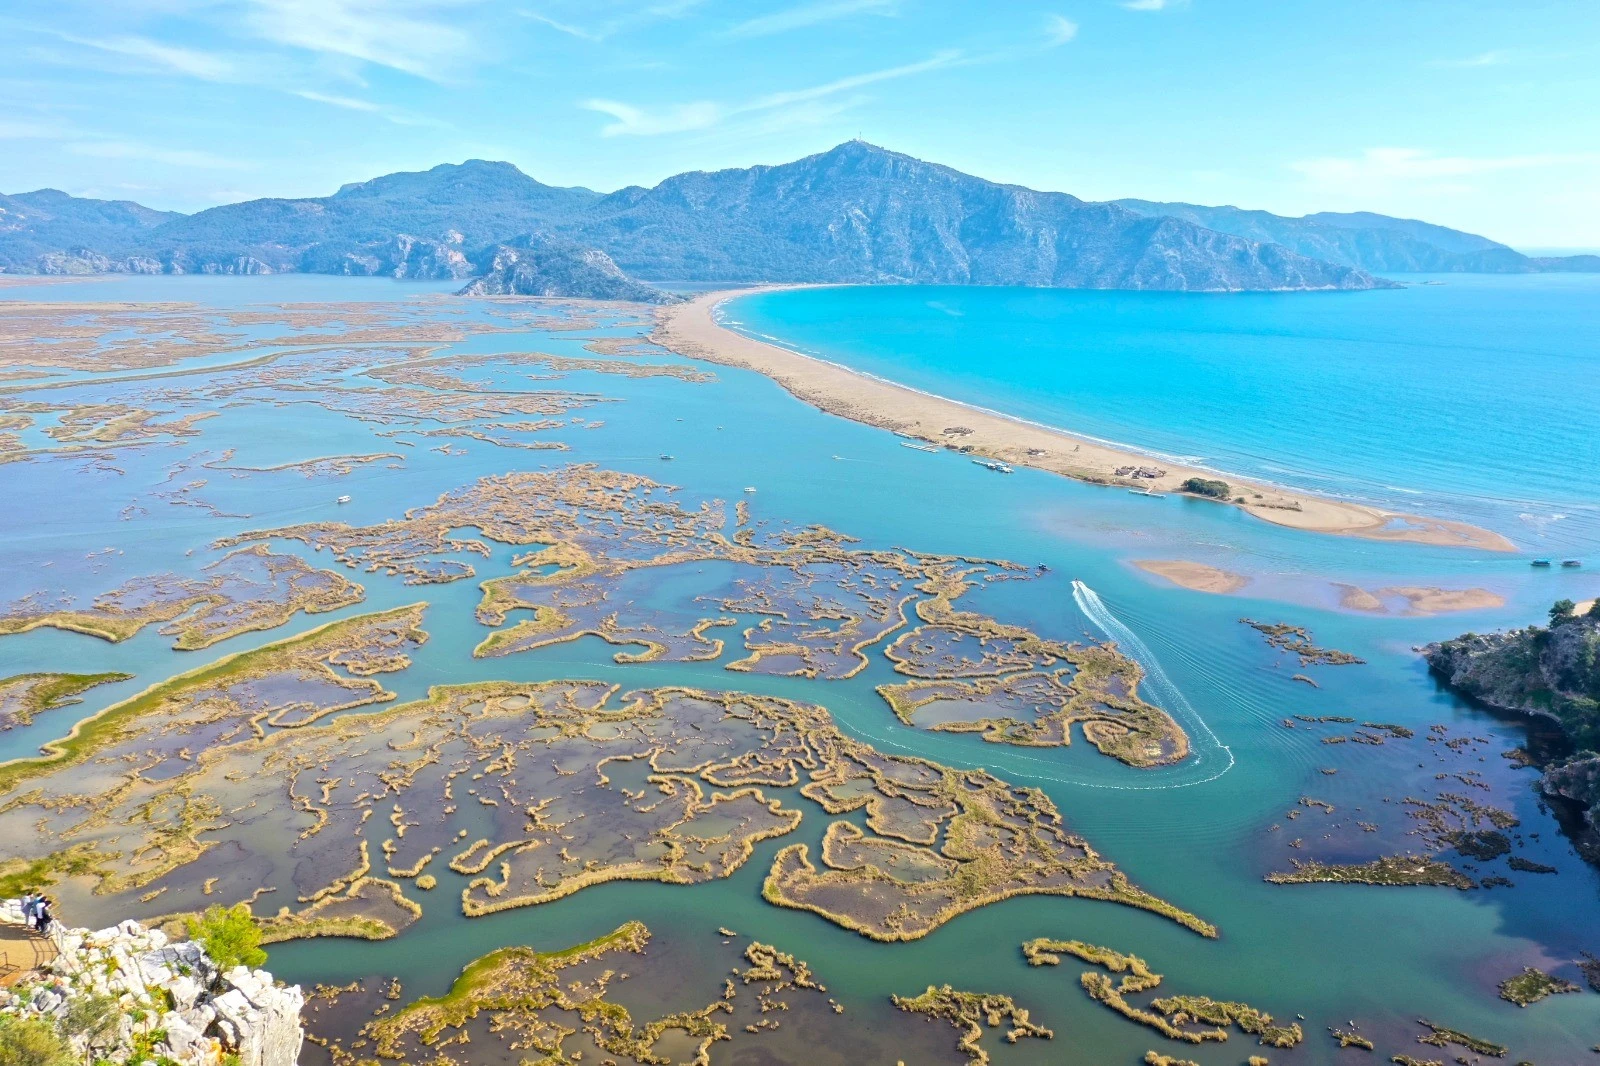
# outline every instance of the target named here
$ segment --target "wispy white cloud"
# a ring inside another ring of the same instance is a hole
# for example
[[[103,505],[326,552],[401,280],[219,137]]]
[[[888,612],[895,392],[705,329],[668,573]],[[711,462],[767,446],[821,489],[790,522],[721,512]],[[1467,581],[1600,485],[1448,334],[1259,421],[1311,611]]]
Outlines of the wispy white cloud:
[[[1485,157],[1443,156],[1413,148],[1373,148],[1356,157],[1331,157],[1306,160],[1291,164],[1292,169],[1319,184],[1338,185],[1427,181],[1465,177],[1501,171],[1551,168],[1577,163],[1600,161],[1600,152],[1560,153],[1542,153]]]
[[[1123,0],[1120,6],[1127,10],[1136,11],[1155,12],[1186,5],[1188,0]]]
[[[1077,23],[1058,14],[1050,14],[1046,16],[1045,47],[1056,47],[1070,42],[1076,38],[1079,28]]]
[[[540,13],[531,11],[519,11],[518,14],[533,21],[540,23],[561,33],[587,41],[596,42],[603,40],[603,34],[589,30],[575,24],[561,21]]]
[[[448,80],[476,47],[472,36],[456,22],[442,17],[448,9],[459,9],[463,4],[440,0],[250,0],[244,25],[252,34],[270,42],[326,55],[347,57],[436,81]]]
[[[1509,52],[1498,50],[1491,50],[1472,56],[1462,58],[1434,60],[1429,66],[1445,68],[1479,68],[1503,65],[1511,60],[1511,56]]]
[[[76,155],[101,158],[150,161],[181,167],[236,170],[248,168],[248,164],[236,159],[198,150],[164,148],[127,140],[92,140],[69,144],[66,149]]]
[[[741,111],[762,110],[821,98],[845,91],[927,72],[955,65],[963,59],[960,50],[943,50],[922,61],[845,77],[806,89],[774,93],[762,97],[736,110]]]
[[[654,24],[681,19],[705,4],[708,0],[661,0],[586,24],[573,17],[556,17],[541,11],[521,9],[516,12],[520,16],[542,24],[561,33],[590,42],[599,43],[619,34]],[[586,10],[594,5],[585,3]]]
[[[307,100],[353,111],[372,113],[380,113],[384,110],[380,105],[373,102],[356,98],[330,94],[309,90],[296,90],[293,94]]]
[[[398,126],[431,126],[443,128],[452,128],[449,122],[429,117],[417,115],[365,99],[309,90],[294,90],[293,95],[309,101],[356,112],[374,115]]]
[[[59,33],[60,39],[72,44],[130,58],[166,71],[204,80],[221,82],[237,80],[239,73],[237,61],[224,55],[171,45],[140,36],[122,36],[110,38],[89,38]]]
[[[725,31],[725,36],[733,38],[750,38],[773,35],[864,14],[891,16],[899,12],[899,0],[814,0],[814,1],[742,21]]]
[[[707,128],[717,123],[723,116],[724,110],[713,102],[701,102],[681,105],[649,112],[625,103],[603,99],[590,99],[581,105],[586,109],[611,116],[613,120],[601,129],[602,136],[636,135],[645,136],[684,132]]]
[[[0,123],[0,140],[54,140],[76,135],[59,125],[34,120],[2,119]]]
[[[736,106],[703,101],[650,111],[629,104],[603,99],[590,99],[581,104],[584,108],[611,116],[614,120],[601,128],[601,136],[654,135],[706,129],[730,118],[807,104],[871,85],[962,63],[962,52],[947,49],[919,62],[849,76],[808,88],[771,93]]]

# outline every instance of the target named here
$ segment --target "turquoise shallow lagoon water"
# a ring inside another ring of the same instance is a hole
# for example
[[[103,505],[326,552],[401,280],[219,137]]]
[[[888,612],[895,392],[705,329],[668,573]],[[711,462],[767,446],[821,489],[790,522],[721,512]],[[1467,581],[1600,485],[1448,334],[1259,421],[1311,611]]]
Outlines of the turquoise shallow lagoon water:
[[[1327,294],[1189,294],[937,287],[817,289],[754,295],[724,305],[724,320],[745,332],[927,391],[1138,448],[1301,488],[1490,526],[1536,553],[1579,553],[1600,548],[1600,275],[1407,277],[1407,289]]]
[[[1285,1018],[1306,1015],[1307,1043],[1273,1063],[1347,1062],[1323,1028],[1356,1018],[1384,1052],[1449,1057],[1412,1043],[1418,1015],[1502,1041],[1541,1065],[1586,1061],[1600,1030],[1600,994],[1561,996],[1522,1011],[1495,998],[1495,982],[1529,964],[1575,979],[1578,951],[1600,951],[1600,874],[1583,864],[1531,787],[1533,770],[1512,770],[1500,753],[1527,740],[1523,724],[1498,720],[1438,690],[1411,648],[1422,641],[1536,619],[1557,593],[1582,598],[1600,592],[1600,573],[1531,572],[1524,557],[1298,534],[1198,500],[1140,498],[1027,470],[1000,478],[957,456],[904,450],[891,435],[813,411],[760,376],[718,367],[714,383],[574,373],[552,385],[616,398],[586,413],[605,426],[554,432],[570,452],[524,452],[468,440],[446,454],[419,436],[410,448],[300,392],[229,405],[191,440],[119,453],[116,473],[76,459],[0,466],[9,508],[0,513],[0,601],[39,589],[89,591],[165,568],[187,573],[216,557],[210,542],[232,532],[324,518],[378,523],[485,474],[585,461],[672,481],[688,500],[749,498],[759,520],[826,524],[873,546],[987,556],[1049,565],[1043,578],[984,589],[970,606],[1057,636],[1100,636],[1107,616],[1133,633],[1171,688],[1150,684],[1149,697],[1189,705],[1232,759],[1225,772],[1133,771],[1079,743],[1067,749],[1018,749],[900,726],[873,688],[896,677],[882,659],[848,682],[727,673],[724,662],[620,665],[597,639],[494,660],[474,660],[476,582],[420,587],[359,571],[365,604],[183,654],[150,630],[121,645],[48,630],[0,639],[0,676],[38,669],[127,670],[138,677],[0,737],[0,758],[20,755],[73,720],[159,679],[335,618],[427,599],[429,640],[410,669],[384,679],[405,700],[435,684],[490,679],[596,678],[629,687],[670,684],[744,689],[824,703],[846,731],[882,747],[992,772],[1047,791],[1073,827],[1147,889],[1217,923],[1222,937],[1206,941],[1156,916],[1108,904],[1044,897],[1018,898],[968,914],[913,944],[878,945],[811,914],[766,905],[760,883],[781,840],[765,843],[733,878],[697,886],[610,883],[554,903],[467,921],[450,904],[466,881],[445,870],[421,923],[392,942],[317,941],[274,946],[270,968],[305,984],[400,972],[408,995],[440,992],[468,960],[505,944],[563,948],[639,918],[691,957],[725,925],[803,956],[861,1024],[885,1019],[887,996],[941,983],[1011,994],[1058,1034],[1054,1042],[994,1043],[995,1063],[1135,1064],[1151,1046],[1212,1066],[1234,1066],[1260,1049],[1237,1035],[1224,1046],[1176,1046],[1088,1001],[1076,984],[1080,966],[1031,970],[1016,948],[1030,936],[1075,937],[1143,955],[1168,978],[1164,991],[1242,999]],[[1397,803],[1441,789],[1436,773],[1479,770],[1492,788],[1481,797],[1521,817],[1525,856],[1560,870],[1489,891],[1267,885],[1261,877],[1300,854],[1361,857],[1418,846]],[[817,315],[812,330],[850,333],[888,353],[919,350],[924,327],[951,350],[978,350],[949,339],[948,290],[834,290],[852,317]],[[1186,335],[1160,325],[1182,315],[1223,316],[1244,331],[1250,305],[1203,296],[1142,303],[1137,294],[957,292],[962,301],[1117,305],[1124,325],[1179,359]],[[221,514],[151,501],[176,466],[235,447],[234,466],[261,466],[341,452],[403,451],[402,470],[375,463],[336,480],[283,472],[234,478],[202,467],[203,495]],[[1506,607],[1445,617],[1363,616],[1337,610],[1331,582],[1489,586],[1507,597]],[[1362,655],[1367,666],[1315,669],[1318,690],[1289,680],[1295,668],[1236,620],[1242,615],[1306,624],[1321,643]],[[1141,557],[1204,558],[1247,570],[1256,582],[1237,597],[1209,596],[1172,587],[1127,565]],[[150,278],[128,284],[127,297],[246,303],[291,298],[269,278],[175,288]],[[1419,737],[1379,748],[1321,743],[1335,727],[1284,727],[1292,714],[1339,714],[1406,725]],[[446,351],[586,353],[588,329],[477,336]],[[640,583],[634,607],[688,613],[726,577],[708,566],[702,583]],[[1272,315],[1321,316],[1331,332],[1344,296],[1261,299]],[[297,278],[292,299],[370,299],[376,287]],[[1065,399],[1042,387],[1031,415],[1141,443],[1127,425],[1089,427],[1061,416]],[[1455,756],[1426,739],[1433,724],[1482,742]],[[77,924],[116,919],[80,894],[66,918]],[[1285,817],[1303,795],[1332,802],[1338,813]],[[103,399],[126,384],[61,389],[54,398]],[[498,546],[479,577],[508,572],[512,550]],[[1092,588],[1107,614],[1083,611],[1073,581]],[[1059,347],[1068,341],[1034,316],[1027,331]],[[995,346],[970,380],[999,380]],[[824,820],[808,806],[801,837],[815,842]],[[764,296],[732,305],[738,318],[766,305]],[[516,381],[519,370],[490,364],[496,382]],[[129,501],[144,500],[149,514],[120,519]],[[1448,293],[1448,285],[1368,297]],[[1357,818],[1382,824],[1369,836],[1352,829]],[[1279,389],[1291,363],[1260,381]],[[111,545],[127,554],[84,558]],[[1319,423],[1310,438],[1338,439]],[[1311,361],[1319,344],[1296,341]]]

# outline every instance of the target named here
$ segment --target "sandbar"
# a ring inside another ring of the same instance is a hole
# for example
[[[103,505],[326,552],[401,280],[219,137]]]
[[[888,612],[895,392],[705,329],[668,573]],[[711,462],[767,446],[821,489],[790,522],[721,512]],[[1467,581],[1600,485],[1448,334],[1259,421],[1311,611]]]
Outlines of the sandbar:
[[[1217,594],[1228,594],[1238,591],[1247,585],[1251,579],[1243,575],[1201,563],[1183,560],[1132,560],[1133,565],[1141,570],[1159,576],[1186,589]]]
[[[1375,613],[1388,613],[1387,599],[1403,600],[1408,605],[1404,613],[1420,615],[1487,609],[1503,606],[1506,601],[1502,595],[1484,588],[1448,589],[1438,587],[1392,586],[1371,590],[1352,585],[1335,583],[1341,594],[1340,605],[1346,609]]]
[[[769,377],[799,399],[823,411],[923,441],[954,447],[972,455],[1047,471],[1091,483],[1143,489],[1158,493],[1179,492],[1186,478],[1217,478],[1217,472],[1179,465],[918,390],[741,335],[715,321],[715,308],[732,297],[801,286],[770,286],[765,288],[709,292],[683,303],[657,309],[652,341],[687,357],[752,370]],[[1295,529],[1348,536],[1508,552],[1518,550],[1505,536],[1466,523],[1409,515],[1345,501],[1328,499],[1224,474],[1230,487],[1228,503],[1264,520]],[[1118,468],[1158,467],[1160,477],[1118,476]]]

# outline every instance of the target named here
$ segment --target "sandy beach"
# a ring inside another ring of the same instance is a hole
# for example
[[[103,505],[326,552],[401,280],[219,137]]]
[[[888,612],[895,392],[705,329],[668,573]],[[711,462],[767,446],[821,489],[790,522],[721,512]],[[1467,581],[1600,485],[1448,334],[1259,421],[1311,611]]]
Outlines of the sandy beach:
[[[973,455],[1052,472],[1086,482],[1164,493],[1177,492],[1187,478],[1225,479],[1229,488],[1228,503],[1266,521],[1297,529],[1345,536],[1511,552],[1518,549],[1504,536],[1469,524],[1406,514],[1305,494],[1213,471],[1175,465],[1154,458],[933,395],[746,337],[715,322],[714,310],[722,301],[766,288],[705,293],[687,302],[659,309],[652,340],[682,355],[762,373],[808,404],[826,412]],[[1129,476],[1137,468],[1160,473],[1152,477]]]
[[[1503,596],[1484,588],[1446,589],[1437,587],[1393,586],[1369,590],[1346,584],[1335,584],[1341,593],[1340,605],[1347,609],[1373,613],[1389,613],[1388,601],[1404,602],[1403,614],[1427,615],[1501,607],[1506,602]]]
[[[1134,560],[1133,565],[1141,570],[1159,576],[1186,589],[1217,594],[1226,594],[1238,591],[1249,584],[1250,579],[1246,576],[1198,562],[1179,560]]]

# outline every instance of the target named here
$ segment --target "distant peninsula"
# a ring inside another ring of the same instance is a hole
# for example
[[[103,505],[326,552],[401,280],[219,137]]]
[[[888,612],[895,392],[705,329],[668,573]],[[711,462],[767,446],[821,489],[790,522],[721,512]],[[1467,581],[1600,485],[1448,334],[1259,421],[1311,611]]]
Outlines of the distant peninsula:
[[[601,252],[626,273],[644,282],[955,284],[1215,292],[1348,290],[1393,287],[1377,273],[1387,270],[1600,270],[1600,257],[1533,260],[1486,238],[1424,223],[1369,214],[1311,215],[1296,220],[1261,212],[1134,200],[1101,203],[989,181],[859,141],[850,141],[825,152],[776,166],[678,174],[651,188],[629,187],[609,193],[544,185],[508,163],[473,160],[349,184],[327,197],[251,200],[184,215],[134,203],[79,198],[49,189],[0,197],[0,274],[263,274],[291,272],[464,281],[487,273],[483,251],[537,232]]]

